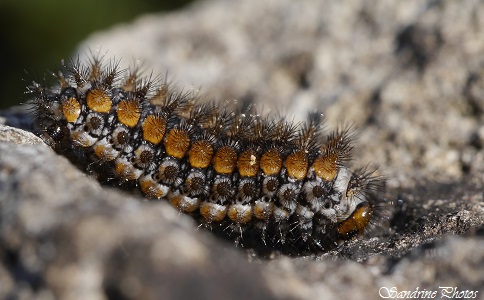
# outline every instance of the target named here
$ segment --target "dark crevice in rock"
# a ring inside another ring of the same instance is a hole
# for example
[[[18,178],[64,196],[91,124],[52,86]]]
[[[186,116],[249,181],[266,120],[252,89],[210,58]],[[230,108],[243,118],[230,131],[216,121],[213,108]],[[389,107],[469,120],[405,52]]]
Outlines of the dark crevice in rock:
[[[395,53],[401,57],[401,61],[404,66],[408,64],[416,67],[419,73],[423,73],[429,64],[433,61],[439,50],[443,45],[444,41],[441,32],[437,29],[426,28],[416,24],[412,24],[405,27],[398,32],[395,38]]]

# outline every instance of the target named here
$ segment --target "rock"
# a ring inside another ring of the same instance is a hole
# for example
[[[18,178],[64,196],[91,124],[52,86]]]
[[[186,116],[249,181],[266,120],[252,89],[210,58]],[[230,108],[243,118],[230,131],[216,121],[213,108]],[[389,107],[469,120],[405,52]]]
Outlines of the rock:
[[[379,164],[381,173],[388,177],[387,204],[373,230],[360,239],[350,241],[328,253],[304,257],[289,257],[274,253],[267,257],[233,247],[200,229],[188,218],[178,214],[165,204],[153,205],[114,189],[102,187],[56,155],[29,133],[0,126],[0,297],[37,298],[120,298],[169,299],[195,296],[199,298],[358,299],[376,298],[386,291],[435,291],[440,297],[444,291],[439,286],[478,292],[476,298],[482,298],[484,242],[484,88],[484,41],[482,37],[484,3],[476,0],[461,2],[450,1],[412,0],[399,3],[377,0],[354,3],[323,1],[266,0],[257,2],[215,0],[201,2],[176,13],[147,15],[132,23],[94,34],[78,49],[82,59],[90,49],[131,62],[141,61],[146,68],[165,75],[179,87],[202,87],[202,94],[222,100],[234,98],[243,103],[253,101],[259,104],[262,112],[282,110],[303,121],[307,112],[317,108],[325,113],[330,128],[344,121],[355,124],[360,132],[355,151],[354,165]],[[8,124],[30,129],[22,113],[3,113]]]
[[[0,271],[0,297],[5,298],[23,295],[28,298],[93,299],[153,299],[161,297],[165,299],[208,298],[271,299],[271,294],[257,268],[249,265],[242,256],[222,243],[216,243],[204,232],[197,231],[194,223],[187,217],[179,214],[165,203],[147,204],[134,197],[113,189],[104,189],[94,180],[81,173],[65,159],[58,156],[44,144],[26,143],[18,145],[0,135],[0,211],[1,219],[0,256],[2,260]],[[9,132],[11,137],[24,135],[24,141],[30,137],[30,133],[0,125],[0,132]],[[234,295],[234,290],[243,292]]]
[[[297,121],[304,121],[308,111],[319,110],[325,114],[329,128],[346,121],[360,128],[360,147],[355,160],[362,165],[372,161],[382,166],[391,187],[413,187],[424,178],[436,181],[460,180],[469,172],[484,173],[484,156],[471,145],[476,138],[482,142],[484,97],[482,93],[484,62],[484,44],[480,30],[484,25],[484,21],[475,17],[484,7],[480,1],[472,0],[464,3],[449,1],[413,0],[397,3],[374,0],[351,5],[343,2],[311,1],[295,4],[289,0],[266,0],[257,4],[241,1],[234,2],[220,0],[201,2],[182,11],[163,15],[155,14],[142,17],[132,24],[124,24],[105,32],[95,33],[79,47],[81,60],[97,49],[108,57],[122,58],[123,66],[138,65],[155,74],[168,74],[168,80],[183,88],[201,88],[203,94],[217,99],[259,103],[261,110],[281,110]]]

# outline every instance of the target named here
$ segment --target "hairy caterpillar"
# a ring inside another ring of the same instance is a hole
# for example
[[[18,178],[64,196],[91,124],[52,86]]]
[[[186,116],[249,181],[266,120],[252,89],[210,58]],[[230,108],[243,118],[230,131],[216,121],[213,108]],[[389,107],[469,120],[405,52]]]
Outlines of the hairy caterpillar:
[[[121,70],[116,61],[105,62],[93,56],[87,63],[72,62],[54,75],[57,82],[50,86],[34,82],[28,89],[32,97],[33,110],[40,136],[58,152],[66,156],[83,169],[96,175],[101,182],[117,185],[125,189],[139,190],[148,200],[165,199],[180,211],[190,215],[205,227],[246,247],[276,249],[291,253],[300,253],[324,251],[364,231],[378,213],[379,201],[377,193],[384,180],[365,168],[352,171],[349,166],[353,137],[352,130],[348,127],[323,135],[321,115],[312,114],[306,124],[295,125],[281,117],[268,117],[245,111],[232,111],[210,102],[203,102],[197,95],[176,91],[164,81],[139,76],[138,70]]]

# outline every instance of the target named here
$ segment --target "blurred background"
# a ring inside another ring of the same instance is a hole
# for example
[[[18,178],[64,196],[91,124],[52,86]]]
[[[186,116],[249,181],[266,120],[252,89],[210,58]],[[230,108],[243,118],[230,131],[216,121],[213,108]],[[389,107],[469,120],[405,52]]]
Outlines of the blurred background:
[[[41,1],[27,0],[0,0],[0,63],[0,88],[2,92],[0,99],[0,109],[25,102],[25,85],[32,80],[41,78],[47,72],[59,65],[60,60],[69,58],[76,48],[78,44],[93,32],[107,28],[117,23],[130,22],[140,15],[145,13],[174,10],[183,7],[194,0],[107,0],[103,1],[93,0],[76,1],[56,0],[45,0]]]

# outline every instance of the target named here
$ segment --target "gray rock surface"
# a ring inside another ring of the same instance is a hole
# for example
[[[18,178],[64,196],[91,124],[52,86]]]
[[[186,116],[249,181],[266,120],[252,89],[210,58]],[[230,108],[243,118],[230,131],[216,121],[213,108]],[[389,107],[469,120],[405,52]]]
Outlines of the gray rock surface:
[[[56,155],[29,133],[0,126],[0,298],[76,299],[81,295],[91,299],[122,298],[164,299],[187,298],[196,294],[199,298],[304,299],[376,299],[383,287],[400,291],[436,290],[441,297],[439,286],[455,287],[460,291],[478,291],[477,298],[484,299],[484,58],[484,17],[484,3],[480,1],[436,1],[412,0],[397,2],[378,0],[357,2],[268,0],[254,1],[204,1],[176,13],[144,16],[133,23],[95,34],[78,49],[81,57],[97,49],[133,65],[139,60],[146,69],[165,74],[179,87],[202,88],[202,94],[222,100],[255,101],[264,110],[285,110],[297,120],[303,120],[306,112],[317,108],[325,113],[330,128],[344,121],[356,124],[360,131],[354,164],[376,163],[388,180],[386,217],[378,222],[378,228],[361,239],[347,242],[335,251],[316,256],[295,258],[274,254],[268,260],[229,245],[197,228],[191,220],[174,212],[166,205],[150,205],[114,189],[103,188]],[[22,114],[3,113],[7,124],[24,124]]]
[[[8,132],[10,137],[6,142],[0,134],[0,248],[0,298],[5,299],[16,296],[22,299],[107,299],[190,299],[194,298],[245,299],[270,299],[271,295],[259,271],[235,251],[222,244],[214,246],[205,232],[198,231],[190,218],[181,216],[166,203],[149,204],[112,189],[103,189],[93,180],[88,178],[63,158],[58,156],[45,145],[40,145],[35,141],[26,141],[32,134],[0,125],[0,132]]]
[[[484,157],[481,151],[484,137],[483,117],[484,107],[484,40],[481,35],[484,24],[484,4],[480,1],[434,1],[412,0],[396,3],[382,0],[362,1],[351,4],[339,1],[306,1],[297,4],[292,1],[268,0],[258,2],[221,0],[202,2],[183,11],[167,15],[149,15],[138,20],[133,24],[122,25],[111,30],[94,34],[78,49],[82,59],[97,49],[109,56],[123,59],[126,67],[138,63],[148,71],[153,69],[155,74],[168,74],[168,79],[183,88],[201,88],[203,93],[221,100],[234,99],[259,103],[261,110],[281,110],[297,120],[305,120],[307,112],[316,109],[325,113],[329,127],[335,127],[343,120],[361,128],[360,151],[355,159],[360,163],[377,162],[388,177],[391,187],[410,187],[420,183],[423,178],[440,181],[462,179],[468,170],[484,173]]]

